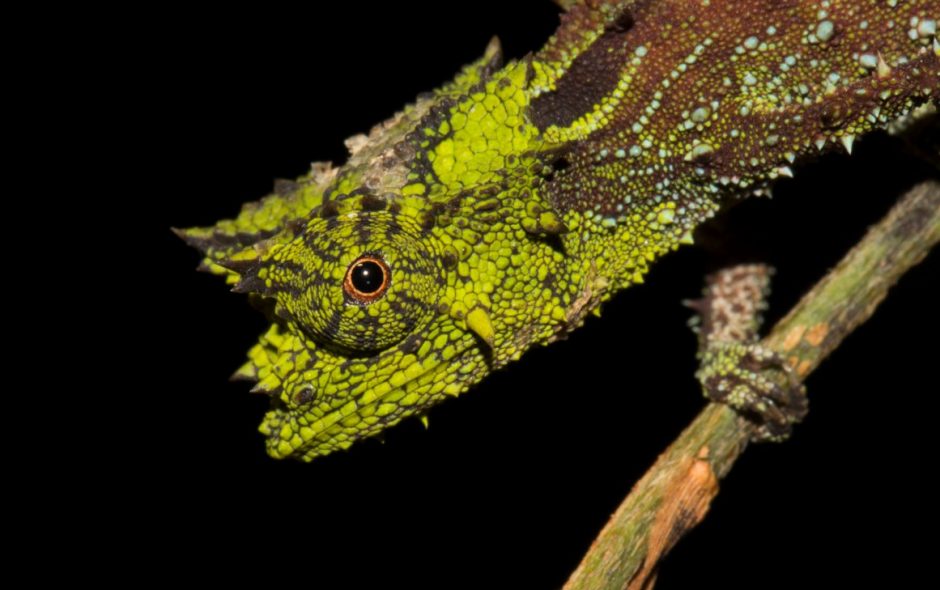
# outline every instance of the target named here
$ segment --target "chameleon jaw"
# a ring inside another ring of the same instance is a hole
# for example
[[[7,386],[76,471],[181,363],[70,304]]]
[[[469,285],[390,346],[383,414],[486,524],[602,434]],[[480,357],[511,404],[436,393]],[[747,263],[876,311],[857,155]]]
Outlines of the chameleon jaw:
[[[376,435],[407,417],[420,414],[446,397],[459,395],[478,379],[472,378],[477,371],[462,373],[454,368],[464,365],[468,355],[475,353],[483,358],[478,346],[471,342],[457,350],[454,358],[426,367],[430,358],[409,365],[406,380],[390,379],[370,389],[336,409],[316,419],[311,419],[301,410],[292,410],[278,398],[272,398],[272,408],[266,414],[258,430],[267,437],[266,450],[272,458],[281,459],[290,457],[309,462],[317,457],[348,448],[358,440]],[[481,367],[479,361],[472,366]]]

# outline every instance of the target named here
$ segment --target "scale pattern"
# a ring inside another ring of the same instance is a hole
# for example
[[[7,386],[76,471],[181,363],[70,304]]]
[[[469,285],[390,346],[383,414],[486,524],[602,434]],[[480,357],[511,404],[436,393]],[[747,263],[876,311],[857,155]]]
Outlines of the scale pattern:
[[[201,268],[219,274],[266,310],[272,323],[235,377],[256,381],[253,391],[271,396],[272,406],[260,426],[272,457],[308,460],[347,447],[412,415],[423,418],[432,405],[463,392],[535,345],[547,344],[571,331],[618,290],[642,281],[651,261],[691,240],[691,230],[716,212],[723,200],[762,192],[775,177],[792,174],[788,165],[827,149],[849,149],[860,134],[934,110],[940,94],[940,49],[936,37],[937,1],[679,0],[639,1],[565,0],[561,26],[541,52],[504,64],[497,41],[452,81],[370,131],[347,140],[351,157],[341,168],[317,163],[305,177],[278,183],[272,196],[245,206],[237,218],[177,232],[206,255]],[[351,265],[364,256],[382,260],[390,272],[387,287],[370,303],[350,298],[343,281]]]

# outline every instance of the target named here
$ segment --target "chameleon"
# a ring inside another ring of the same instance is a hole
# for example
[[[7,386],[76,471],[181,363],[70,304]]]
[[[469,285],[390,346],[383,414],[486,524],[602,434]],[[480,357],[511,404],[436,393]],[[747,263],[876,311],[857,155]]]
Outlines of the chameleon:
[[[272,403],[260,426],[269,456],[309,461],[378,434],[412,415],[426,421],[431,406],[462,393],[533,348],[565,337],[619,291],[642,282],[652,262],[693,240],[693,231],[731,201],[768,192],[774,179],[793,175],[792,166],[829,150],[848,150],[865,132],[898,127],[935,112],[940,95],[940,49],[936,29],[940,5],[934,0],[561,0],[560,27],[541,49],[518,59],[505,60],[497,39],[450,81],[368,131],[347,139],[348,160],[341,166],[320,162],[296,180],[276,182],[273,193],[212,226],[174,230],[204,255],[200,269],[223,276],[235,292],[247,294],[272,322],[233,377],[255,382],[252,391],[269,395]],[[723,362],[747,355],[747,351],[716,355]]]

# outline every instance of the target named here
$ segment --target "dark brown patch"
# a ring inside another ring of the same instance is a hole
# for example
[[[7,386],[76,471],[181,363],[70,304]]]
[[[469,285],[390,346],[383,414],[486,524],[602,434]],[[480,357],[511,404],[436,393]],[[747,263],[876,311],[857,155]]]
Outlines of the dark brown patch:
[[[625,13],[619,18],[588,48],[575,58],[568,70],[557,82],[555,90],[536,97],[530,105],[529,115],[533,123],[542,131],[552,125],[566,127],[585,114],[591,112],[594,106],[613,91],[619,81],[619,74],[626,60],[629,32],[633,24],[632,16]]]
[[[387,205],[386,199],[377,195],[370,193],[364,195],[361,202],[363,211],[381,211],[385,209]]]
[[[620,15],[610,24],[606,27],[606,31],[617,33],[625,33],[633,27],[634,23],[633,15],[629,11],[625,11]]]

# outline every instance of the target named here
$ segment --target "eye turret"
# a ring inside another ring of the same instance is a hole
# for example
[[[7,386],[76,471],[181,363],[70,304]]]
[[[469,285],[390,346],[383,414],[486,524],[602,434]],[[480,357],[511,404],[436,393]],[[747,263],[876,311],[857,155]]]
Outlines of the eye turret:
[[[442,249],[434,240],[430,240],[415,220],[386,211],[374,211],[332,217],[328,219],[314,218],[294,240],[270,252],[263,264],[253,270],[250,284],[260,286],[256,292],[277,300],[276,314],[294,322],[319,344],[346,353],[372,353],[386,349],[402,341],[436,314],[444,290],[445,274]]]

